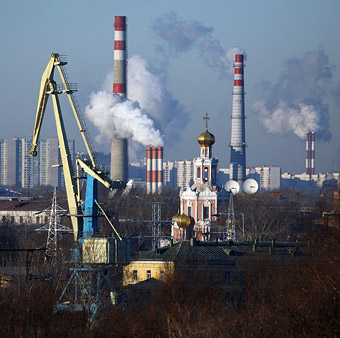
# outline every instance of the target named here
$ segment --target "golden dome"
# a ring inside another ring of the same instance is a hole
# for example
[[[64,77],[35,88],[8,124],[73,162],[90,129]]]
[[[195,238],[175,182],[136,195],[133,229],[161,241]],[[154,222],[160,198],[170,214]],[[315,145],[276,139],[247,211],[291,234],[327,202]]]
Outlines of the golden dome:
[[[207,128],[206,129],[206,130],[198,136],[198,142],[201,146],[202,147],[208,147],[212,146],[215,142],[215,138],[214,135],[209,132]]]
[[[177,216],[176,221],[177,224],[179,228],[184,229],[186,229],[190,227],[191,223],[191,219],[183,213],[182,214]],[[174,221],[174,216],[173,219]]]
[[[203,118],[206,122],[206,127],[205,131],[198,136],[198,142],[201,146],[202,147],[208,147],[212,146],[215,142],[215,138],[213,134],[211,134],[208,130],[208,119],[209,121],[208,113],[206,113],[204,118]]]
[[[179,211],[178,210],[177,214],[172,217],[172,221],[175,222],[177,222],[178,218],[179,217],[180,217]]]

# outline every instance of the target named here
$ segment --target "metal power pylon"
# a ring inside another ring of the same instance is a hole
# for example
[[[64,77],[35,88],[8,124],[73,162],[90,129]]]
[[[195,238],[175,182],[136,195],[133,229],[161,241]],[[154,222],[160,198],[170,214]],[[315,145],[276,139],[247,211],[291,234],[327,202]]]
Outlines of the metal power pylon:
[[[226,229],[223,235],[223,240],[229,240],[236,241],[237,237],[236,235],[235,218],[233,202],[233,196],[232,192],[230,192],[230,196],[228,210],[226,224]]]
[[[152,250],[155,250],[160,247],[161,227],[162,220],[161,219],[161,206],[162,202],[152,202]]]
[[[62,232],[73,233],[72,229],[64,226],[60,223],[60,219],[62,215],[66,215],[67,211],[58,206],[57,199],[57,190],[55,187],[54,189],[52,201],[52,205],[46,209],[41,212],[48,215],[49,219],[48,224],[46,224],[40,228],[35,231],[48,231],[46,246],[46,256],[51,257],[56,257],[57,251],[57,240],[61,238]]]

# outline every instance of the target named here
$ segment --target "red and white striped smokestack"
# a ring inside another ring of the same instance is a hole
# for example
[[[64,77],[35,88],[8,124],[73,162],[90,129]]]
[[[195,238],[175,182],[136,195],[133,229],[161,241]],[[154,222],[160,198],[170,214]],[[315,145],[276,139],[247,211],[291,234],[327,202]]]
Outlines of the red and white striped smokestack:
[[[113,94],[117,94],[124,98],[127,96],[126,85],[126,62],[127,58],[126,43],[126,16],[116,16],[114,25],[115,29],[114,38],[114,61],[113,84]],[[111,150],[111,167],[110,176],[111,180],[115,181],[117,180],[126,182],[128,177],[128,143],[127,139],[114,138],[112,139]]]
[[[315,132],[307,132],[306,135],[306,174],[310,175],[314,175],[315,173]]]
[[[126,84],[126,62],[127,58],[126,43],[126,16],[115,16],[115,25],[114,48],[114,68],[113,91],[114,94],[118,94],[123,97],[127,97]]]
[[[306,173],[310,175],[314,175],[315,173],[315,133],[313,132],[307,132],[306,135]]]
[[[147,194],[151,194],[152,188],[151,190],[152,180],[152,149],[151,147],[147,147],[147,163],[146,180],[146,186]]]
[[[157,191],[157,147],[152,147],[152,194],[155,194]]]
[[[234,81],[233,98],[231,122],[231,140],[230,145],[231,149],[230,158],[230,179],[237,181],[241,188],[244,180],[246,179],[246,153],[245,130],[245,111],[244,94],[245,96],[244,87],[244,54],[236,54],[234,68],[235,66]]]
[[[315,132],[312,132],[312,136],[311,157],[311,175],[314,175],[315,173]]]
[[[157,162],[158,160],[157,167],[157,188],[158,194],[162,193],[163,179],[163,147],[158,147],[158,157]]]

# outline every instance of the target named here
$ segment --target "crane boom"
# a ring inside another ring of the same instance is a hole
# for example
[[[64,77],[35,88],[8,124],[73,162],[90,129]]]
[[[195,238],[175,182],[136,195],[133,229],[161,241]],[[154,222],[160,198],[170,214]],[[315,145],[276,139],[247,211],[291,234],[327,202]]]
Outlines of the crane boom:
[[[95,180],[100,182],[108,188],[113,189],[120,189],[125,187],[124,182],[117,181],[113,182],[102,172],[96,166],[89,136],[87,135],[85,125],[80,113],[75,97],[73,95],[74,89],[72,89],[68,81],[66,71],[62,66],[68,63],[61,60],[58,53],[52,53],[51,58],[42,76],[32,142],[31,150],[29,152],[29,156],[37,156],[37,150],[39,136],[46,107],[49,95],[52,96],[53,105],[60,151],[63,169],[69,212],[73,228],[75,241],[83,236],[83,226],[88,220],[88,214],[85,221],[83,220],[84,216],[82,209],[82,202],[80,196],[80,189],[79,181],[80,177],[78,167],[79,166],[87,176],[92,178],[88,182]],[[75,178],[74,174],[72,161],[68,145],[66,133],[59,102],[58,95],[66,92],[68,98],[90,159],[90,161],[77,159],[77,174]],[[58,88],[53,78],[55,67],[57,67],[63,83],[63,88]],[[92,190],[88,195],[93,197],[87,198],[85,204],[91,209],[96,197],[93,195],[93,182],[87,188]],[[95,214],[91,217],[97,217]]]
[[[48,99],[48,92],[54,87],[52,86],[55,58],[52,53],[52,56],[42,76],[41,81],[36,117],[34,128],[33,136],[32,145],[31,149],[29,153],[30,156],[37,156],[36,148],[37,148],[40,131],[46,106]]]

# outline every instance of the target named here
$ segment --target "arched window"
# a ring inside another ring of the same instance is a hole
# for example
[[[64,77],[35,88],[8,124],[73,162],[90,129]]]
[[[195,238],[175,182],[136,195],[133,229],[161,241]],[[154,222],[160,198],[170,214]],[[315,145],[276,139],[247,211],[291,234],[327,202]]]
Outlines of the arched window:
[[[200,166],[199,168],[198,166],[197,171],[197,178],[200,178],[201,176]]]
[[[207,182],[208,180],[208,169],[206,166],[204,169],[204,181]]]

